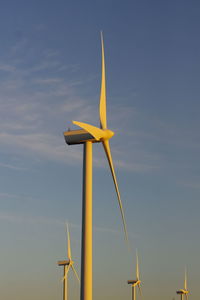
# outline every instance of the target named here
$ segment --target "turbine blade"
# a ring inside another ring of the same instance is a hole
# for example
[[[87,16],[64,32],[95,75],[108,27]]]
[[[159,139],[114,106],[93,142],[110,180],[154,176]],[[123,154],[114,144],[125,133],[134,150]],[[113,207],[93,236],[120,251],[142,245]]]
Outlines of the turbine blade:
[[[138,284],[138,288],[139,290],[140,296],[142,296],[142,292],[140,284]]]
[[[102,73],[101,84],[100,101],[99,108],[100,122],[100,126],[102,129],[106,129],[107,127],[106,107],[106,90],[105,73],[105,65],[104,48],[103,35],[101,31],[101,39],[102,57]]]
[[[67,233],[68,247],[68,259],[71,260],[72,259],[71,254],[71,247],[70,236],[68,222],[66,225]]]
[[[66,280],[67,278],[68,273],[70,268],[70,265],[68,265],[67,269],[64,276],[63,275],[62,281]]]
[[[111,153],[110,148],[109,142],[110,141],[106,140],[102,142],[103,144],[104,149],[107,157],[111,172],[115,187],[117,195],[119,205],[124,228],[125,236],[128,246],[129,247],[128,235],[126,225],[124,213],[121,199],[118,186],[114,169]]]
[[[140,276],[139,271],[139,267],[138,254],[136,250],[136,279],[139,280],[139,274]]]
[[[184,288],[187,292],[187,271],[185,267],[185,277],[184,284]]]
[[[72,268],[75,275],[76,276],[79,283],[80,285],[80,280],[78,275],[73,265],[72,264]]]
[[[87,124],[82,122],[72,121],[72,123],[82,128],[92,135],[96,140],[100,140],[105,134],[103,130],[99,128],[92,125]]]

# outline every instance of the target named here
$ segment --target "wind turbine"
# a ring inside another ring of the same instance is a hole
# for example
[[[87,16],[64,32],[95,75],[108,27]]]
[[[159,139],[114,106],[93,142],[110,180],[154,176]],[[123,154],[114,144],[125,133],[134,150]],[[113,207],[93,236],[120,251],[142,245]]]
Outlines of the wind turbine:
[[[141,284],[140,276],[139,272],[139,268],[138,255],[136,251],[136,280],[128,280],[127,283],[130,284],[131,284],[132,290],[132,300],[136,300],[136,287],[137,285],[140,293],[140,295],[142,295],[141,290],[140,284]]]
[[[68,280],[68,273],[71,267],[76,277],[80,284],[80,280],[76,271],[73,265],[74,263],[74,261],[72,259],[71,250],[70,235],[69,231],[68,224],[66,226],[67,232],[68,248],[67,253],[68,251],[68,260],[57,261],[59,262],[57,264],[64,267],[64,272],[62,282],[63,280],[63,300],[67,300],[68,296],[68,284],[67,286]]]
[[[187,272],[185,268],[185,274],[184,285],[184,289],[181,289],[176,292],[178,294],[180,294],[181,300],[183,300],[183,298],[184,296],[182,295],[185,295],[185,299],[188,300],[188,295],[189,291],[187,287]]]
[[[102,143],[106,154],[114,183],[122,218],[126,239],[128,239],[124,214],[116,177],[113,164],[109,142],[109,140],[115,133],[107,128],[106,101],[106,93],[105,70],[104,47],[102,32],[101,35],[102,61],[102,73],[101,86],[99,110],[100,120],[100,128],[81,122],[71,121],[82,129],[76,130],[69,130],[64,133],[65,140],[68,145],[83,144],[83,180],[82,213],[82,238],[81,261],[81,300],[92,300],[92,147],[93,143]]]

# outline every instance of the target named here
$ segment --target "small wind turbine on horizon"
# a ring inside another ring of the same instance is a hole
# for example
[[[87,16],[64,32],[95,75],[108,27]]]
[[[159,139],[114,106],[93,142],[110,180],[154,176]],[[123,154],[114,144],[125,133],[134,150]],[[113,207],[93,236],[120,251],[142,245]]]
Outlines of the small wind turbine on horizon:
[[[70,239],[70,235],[69,231],[68,224],[66,224],[67,236],[67,250],[68,260],[66,260],[58,261],[58,266],[63,266],[64,268],[63,279],[62,277],[63,285],[63,300],[67,300],[68,298],[68,273],[71,267],[73,271],[79,283],[80,283],[80,280],[78,275],[73,264],[74,264],[74,261],[72,259],[71,244]]]
[[[180,295],[181,298],[179,299],[183,300],[184,295],[185,295],[185,299],[188,300],[188,296],[189,292],[187,285],[187,272],[185,268],[185,274],[184,285],[184,289],[181,289],[176,292],[176,293]]]
[[[82,122],[72,121],[74,125],[78,125],[81,129],[75,130],[69,130],[64,133],[65,140],[68,145],[83,144],[84,151],[83,152],[83,178],[82,223],[82,236],[81,259],[81,300],[92,300],[92,251],[92,147],[93,143],[102,143],[108,162],[110,168],[116,191],[121,214],[126,238],[128,242],[128,238],[125,219],[120,195],[116,177],[109,143],[109,139],[113,137],[114,132],[108,129],[107,124],[106,99],[105,65],[103,36],[101,32],[102,63],[102,73],[101,86],[99,110],[100,122],[100,128]]]
[[[140,284],[141,285],[140,275],[139,268],[139,264],[138,255],[136,251],[136,280],[128,280],[127,283],[130,284],[131,284],[132,290],[132,300],[136,300],[136,287],[138,286],[139,291],[141,296],[142,296],[141,288]]]

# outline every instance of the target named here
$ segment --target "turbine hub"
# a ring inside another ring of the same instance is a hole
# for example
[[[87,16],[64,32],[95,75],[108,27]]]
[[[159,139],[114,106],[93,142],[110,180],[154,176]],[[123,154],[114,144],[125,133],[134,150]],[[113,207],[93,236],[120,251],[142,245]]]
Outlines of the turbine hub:
[[[114,132],[108,129],[105,129],[104,132],[104,134],[102,138],[104,140],[108,140],[113,137],[114,133]]]

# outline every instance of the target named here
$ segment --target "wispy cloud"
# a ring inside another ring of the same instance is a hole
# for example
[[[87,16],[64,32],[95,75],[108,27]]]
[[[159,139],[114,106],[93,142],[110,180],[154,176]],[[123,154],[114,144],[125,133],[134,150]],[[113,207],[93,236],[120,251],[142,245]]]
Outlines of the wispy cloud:
[[[198,190],[200,189],[200,179],[198,182],[197,179],[194,179],[192,182],[191,179],[189,179],[184,181],[179,181],[179,184],[185,187]]]
[[[61,63],[57,60],[54,59],[53,61],[46,60],[40,63],[38,63],[30,68],[29,71],[31,72],[46,71],[52,69],[56,69],[61,68]],[[48,52],[46,56],[47,59],[51,57]]]
[[[0,167],[6,168],[19,171],[20,170],[25,170],[27,169],[19,166],[9,164],[1,163],[0,162]]]
[[[60,220],[55,218],[51,218],[43,216],[32,216],[8,213],[4,212],[0,212],[0,222],[7,222],[17,224],[36,224],[47,225],[60,226],[65,227],[66,220]],[[93,226],[93,230],[96,232],[106,233],[110,234],[119,235],[123,235],[123,231],[105,227]],[[77,224],[69,222],[70,228],[72,228],[76,229],[80,231],[81,229],[81,224]],[[130,238],[134,238],[139,236],[135,234],[130,234]]]
[[[59,83],[63,81],[63,78],[47,78],[43,79],[35,79],[35,83],[37,83],[41,85],[46,84],[55,84]]]
[[[23,200],[27,199],[29,200],[33,199],[32,197],[25,195],[13,194],[9,193],[5,193],[1,192],[0,194],[0,198],[5,199],[7,198],[12,199],[16,199]]]
[[[13,72],[14,72],[16,68],[15,67],[15,66],[7,64],[5,64],[1,63],[0,66],[0,71]]]
[[[52,160],[56,160],[61,162],[70,164],[78,160],[82,159],[82,155],[80,149],[77,148],[72,151],[68,150],[68,155],[66,155],[66,147],[64,143],[64,139],[49,134],[41,133],[24,134],[22,135],[14,134],[0,133],[0,143],[9,147],[11,152],[13,147],[15,147],[15,153],[26,155],[38,155],[44,159]],[[63,140],[63,143],[60,141]]]
[[[152,163],[152,161],[141,163],[137,163],[127,162],[119,160],[117,160],[115,164],[116,164],[117,167],[128,171],[137,172],[147,172],[157,169],[161,168],[159,164]]]
[[[64,224],[63,222],[56,219],[54,219],[43,217],[38,216],[38,217],[27,216],[14,214],[4,213],[1,212],[0,215],[0,221],[4,221],[12,223],[20,223],[35,224],[39,224],[37,223],[44,224],[62,225]]]
[[[78,74],[71,76],[76,70],[72,64],[66,65],[61,61],[55,50],[48,49],[42,53],[37,62],[31,60],[31,56],[25,56],[22,60],[22,53],[28,47],[26,38],[15,45],[11,50],[11,59],[8,64],[0,61],[0,70],[8,72],[8,76],[4,78],[0,85],[0,109],[1,113],[0,124],[0,140],[2,147],[2,151],[19,155],[32,155],[42,157],[49,160],[62,162],[69,164],[75,164],[82,159],[82,155],[80,147],[68,147],[67,151],[61,132],[69,127],[71,118],[72,119],[88,122],[98,126],[98,95],[96,104],[89,98],[85,99],[82,95],[82,86],[89,80],[93,80],[90,74],[87,78],[79,78]],[[109,123],[113,129],[119,132],[124,142],[125,134],[130,136],[125,143],[121,142],[114,148],[115,166],[133,172],[142,172],[151,171],[157,169],[159,164],[159,159],[155,160],[152,155],[147,158],[147,154],[144,149],[142,152],[139,143],[137,149],[132,150],[131,139],[132,129],[132,119],[138,117],[138,113],[133,107],[119,106],[112,106],[112,114],[108,106]],[[103,162],[106,158],[97,153],[94,157],[94,162],[97,167],[105,166]],[[126,147],[126,155],[122,145],[127,143],[128,140],[130,147]],[[4,167],[16,168],[11,164],[5,163]],[[62,72],[55,76],[62,68]],[[65,79],[70,77],[70,81]],[[138,134],[137,138],[142,138]]]
[[[11,48],[10,51],[10,55],[15,57],[15,59],[17,55],[22,52],[23,49],[23,51],[28,47],[27,43],[28,45],[28,39],[24,37],[22,38],[21,38],[16,42],[15,43]]]

